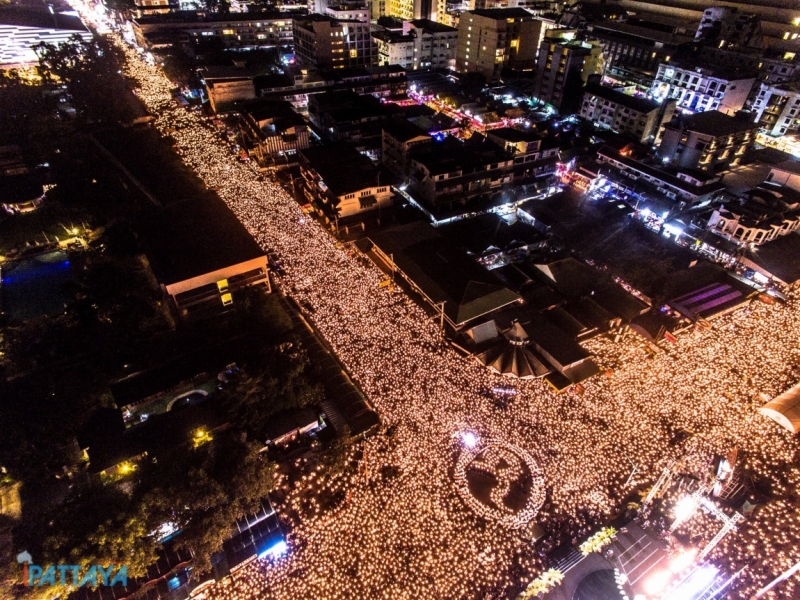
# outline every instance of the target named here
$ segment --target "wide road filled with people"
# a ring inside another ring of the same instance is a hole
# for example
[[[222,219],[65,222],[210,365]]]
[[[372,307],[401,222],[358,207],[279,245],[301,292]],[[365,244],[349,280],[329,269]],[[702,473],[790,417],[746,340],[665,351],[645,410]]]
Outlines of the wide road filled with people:
[[[373,599],[499,598],[529,582],[541,570],[542,557],[530,539],[533,522],[581,542],[623,504],[637,487],[654,481],[669,459],[692,452],[701,458],[697,470],[707,469],[706,455],[738,448],[745,469],[774,499],[751,512],[737,532],[730,535],[710,555],[715,565],[732,573],[746,565],[734,597],[745,598],[800,558],[800,551],[793,546],[800,519],[794,495],[800,474],[795,460],[799,442],[756,411],[762,393],[774,398],[791,384],[791,365],[800,364],[800,305],[796,299],[770,306],[758,302],[715,321],[713,330],[684,333],[671,351],[648,359],[642,340],[631,334],[617,344],[601,336],[585,344],[606,373],[585,383],[583,393],[554,394],[541,380],[512,380],[495,375],[440,342],[437,323],[405,295],[379,287],[382,272],[350,256],[275,183],[260,180],[249,165],[239,162],[206,118],[176,106],[165,74],[118,39],[127,54],[127,74],[139,82],[137,93],[156,118],[153,125],[176,140],[178,151],[209,187],[214,188],[263,247],[279,253],[285,268],[284,291],[297,300],[375,405],[388,431],[364,441],[364,463],[357,476],[320,480],[310,475],[303,486],[325,485],[346,498],[334,512],[303,511],[291,536],[289,554],[277,561],[260,561],[210,591],[211,597],[226,600],[258,598]],[[481,496],[464,477],[466,459],[490,474],[502,488]],[[508,507],[500,501],[522,475],[530,484],[516,493],[518,506]],[[714,524],[696,526],[700,544],[715,534]],[[695,433],[687,444],[673,443],[680,429]],[[773,598],[792,596],[793,582],[787,582]],[[632,461],[641,469],[629,483]]]

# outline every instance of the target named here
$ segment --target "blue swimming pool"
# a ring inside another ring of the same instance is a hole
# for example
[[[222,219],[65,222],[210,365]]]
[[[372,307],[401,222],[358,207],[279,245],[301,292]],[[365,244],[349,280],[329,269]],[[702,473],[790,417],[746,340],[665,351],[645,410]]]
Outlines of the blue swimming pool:
[[[67,253],[57,250],[0,264],[0,301],[3,311],[15,318],[26,319],[60,312],[71,299],[63,292],[63,285],[71,281],[72,275]]]

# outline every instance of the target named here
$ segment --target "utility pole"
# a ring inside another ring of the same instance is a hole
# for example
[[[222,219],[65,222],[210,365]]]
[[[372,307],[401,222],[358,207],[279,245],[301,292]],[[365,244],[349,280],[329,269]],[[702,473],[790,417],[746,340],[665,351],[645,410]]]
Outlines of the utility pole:
[[[395,275],[396,267],[393,256],[393,253],[390,253],[391,265],[392,268],[391,273],[391,281],[392,289],[394,289],[395,281]]]
[[[444,316],[445,318],[444,308],[446,301],[441,302],[436,305],[440,307],[440,338],[444,341]]]

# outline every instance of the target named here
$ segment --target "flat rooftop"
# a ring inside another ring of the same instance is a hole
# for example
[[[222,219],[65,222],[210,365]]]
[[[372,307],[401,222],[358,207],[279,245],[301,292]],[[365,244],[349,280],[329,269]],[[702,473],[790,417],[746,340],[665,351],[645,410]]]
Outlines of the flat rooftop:
[[[338,196],[376,186],[379,182],[379,172],[369,159],[347,142],[340,141],[332,143],[299,150],[300,154],[319,175],[333,195]]]
[[[718,136],[728,135],[757,129],[758,125],[746,118],[726,115],[726,114],[716,110],[711,110],[692,114],[679,116],[668,124],[667,126],[671,128],[682,127],[687,130],[707,135]]]
[[[659,104],[646,98],[638,97],[626,94],[609,87],[593,84],[589,84],[584,89],[584,95],[588,94],[596,96],[628,108],[637,112],[644,113],[648,113],[659,108]]]
[[[5,25],[46,29],[73,30],[77,32],[89,32],[79,17],[73,15],[60,13],[52,13],[47,10],[32,7],[18,6],[8,6],[0,8],[0,25]]]
[[[222,200],[215,198],[205,198],[200,200],[189,200],[173,204],[161,209],[143,221],[140,232],[151,266],[159,282],[165,285],[169,285],[261,257],[266,256],[256,241]]]

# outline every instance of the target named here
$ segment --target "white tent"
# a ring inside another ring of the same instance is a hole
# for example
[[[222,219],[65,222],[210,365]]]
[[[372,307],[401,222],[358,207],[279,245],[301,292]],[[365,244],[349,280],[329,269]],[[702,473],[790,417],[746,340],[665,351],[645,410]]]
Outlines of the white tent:
[[[758,409],[760,413],[771,419],[795,435],[800,429],[800,383],[799,383],[782,394],[781,394]]]

